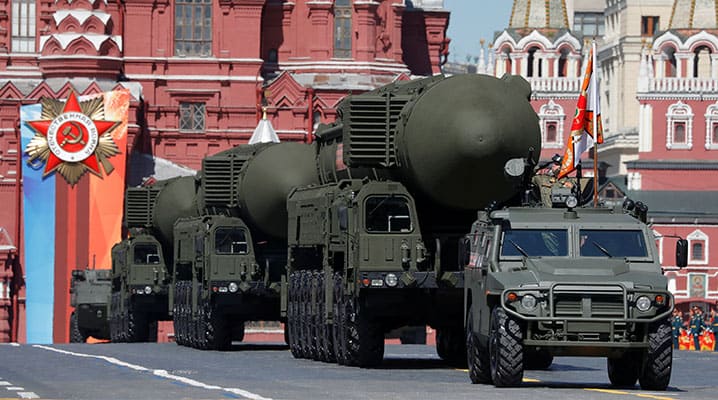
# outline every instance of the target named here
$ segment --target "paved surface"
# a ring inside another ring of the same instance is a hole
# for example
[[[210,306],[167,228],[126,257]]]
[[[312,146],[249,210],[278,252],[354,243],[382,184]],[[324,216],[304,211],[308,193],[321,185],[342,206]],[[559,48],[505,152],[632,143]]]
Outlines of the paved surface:
[[[466,372],[446,366],[438,358],[432,346],[408,345],[388,345],[384,365],[377,369],[361,369],[292,358],[286,346],[275,344],[238,344],[229,352],[201,351],[166,343],[162,344],[79,344],[42,346],[0,344],[0,398],[87,399],[219,399],[234,398],[258,400],[267,399],[305,400],[326,399],[530,399],[650,399],[659,400],[682,399],[718,399],[718,353],[677,352],[674,357],[674,369],[670,389],[662,393],[611,388],[606,374],[605,359],[593,358],[557,358],[550,371],[526,371],[524,387],[500,389],[487,385],[470,385]]]

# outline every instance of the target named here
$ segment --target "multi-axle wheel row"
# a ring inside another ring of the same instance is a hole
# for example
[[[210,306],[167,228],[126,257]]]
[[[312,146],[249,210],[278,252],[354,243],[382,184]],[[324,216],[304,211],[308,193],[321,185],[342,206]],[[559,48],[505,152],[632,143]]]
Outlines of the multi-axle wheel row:
[[[180,345],[207,350],[228,350],[231,346],[232,340],[235,339],[239,341],[243,340],[244,332],[244,321],[231,321],[216,308],[207,297],[203,296],[201,284],[199,284],[197,296],[198,302],[195,313],[193,312],[192,297],[192,281],[178,281],[175,285],[175,297],[173,309],[173,322],[175,334],[175,341]]]
[[[137,309],[128,297],[122,298],[121,293],[117,292],[111,294],[110,314],[109,318],[110,330],[110,340],[113,342],[140,342],[157,341],[157,336],[156,323],[150,321],[147,314]],[[122,301],[124,306],[120,311],[120,305]]]
[[[354,298],[345,294],[343,280],[339,272],[327,277],[333,281],[333,324],[326,323],[325,314],[326,286],[325,281],[326,277],[323,271],[297,271],[290,274],[289,281],[288,313],[287,320],[288,338],[291,352],[295,358],[304,358],[327,362],[336,362],[342,365],[368,367],[380,364],[383,358],[384,348],[384,336],[381,326],[372,321],[358,306]]]

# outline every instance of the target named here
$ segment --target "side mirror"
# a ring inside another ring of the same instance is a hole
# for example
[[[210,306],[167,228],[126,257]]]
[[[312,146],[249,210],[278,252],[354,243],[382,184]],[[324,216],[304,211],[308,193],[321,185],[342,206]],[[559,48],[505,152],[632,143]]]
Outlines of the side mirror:
[[[459,267],[461,268],[465,267],[469,264],[470,258],[470,239],[467,237],[463,237],[459,242],[459,255],[458,253]]]
[[[344,206],[340,206],[338,209],[337,214],[338,212],[338,217],[339,227],[340,231],[345,232],[348,230],[348,208]]]
[[[688,241],[684,239],[679,239],[676,244],[676,264],[679,268],[683,268],[687,266],[688,254]]]

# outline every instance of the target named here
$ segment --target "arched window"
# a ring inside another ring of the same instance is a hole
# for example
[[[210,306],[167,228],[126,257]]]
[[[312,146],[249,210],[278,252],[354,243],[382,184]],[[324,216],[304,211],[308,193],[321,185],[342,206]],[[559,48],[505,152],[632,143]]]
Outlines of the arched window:
[[[664,66],[664,77],[676,77],[677,71],[677,61],[675,57],[675,48],[671,47],[666,47],[663,51],[664,61],[665,59]]]
[[[527,70],[527,77],[541,77],[541,60],[536,58],[536,53],[539,49],[537,47],[533,47],[528,50],[527,67],[526,72]]]
[[[339,58],[352,58],[352,15],[351,0],[336,0],[334,6],[334,57]]]
[[[560,77],[564,77],[568,76],[568,58],[569,50],[565,48],[561,49],[559,58],[558,63],[558,67],[557,76]]]
[[[538,114],[540,119],[542,135],[542,142],[543,148],[563,148],[563,138],[565,115],[563,108],[552,100],[548,103],[541,106]]]
[[[700,230],[696,230],[686,237],[689,243],[689,252],[688,257],[689,263],[694,264],[708,264],[708,236]]]
[[[694,50],[693,77],[698,78],[711,78],[711,53],[710,49],[706,46],[700,46]]]
[[[212,0],[177,0],[175,3],[175,56],[210,56],[212,49]]]
[[[692,149],[692,110],[690,106],[679,101],[668,108],[667,116],[667,128],[666,149]]]
[[[718,102],[707,107],[705,115],[706,125],[706,139],[705,148],[708,150],[718,150]]]

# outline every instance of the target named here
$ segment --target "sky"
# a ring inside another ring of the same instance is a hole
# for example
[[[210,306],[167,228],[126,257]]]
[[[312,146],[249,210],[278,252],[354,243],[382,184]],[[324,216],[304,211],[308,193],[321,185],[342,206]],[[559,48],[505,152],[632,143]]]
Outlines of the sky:
[[[480,41],[483,37],[486,41],[486,45],[493,41],[494,31],[502,31],[508,26],[513,0],[444,0],[444,8],[451,12],[447,36],[451,39],[449,61],[466,62],[467,55],[474,57],[479,55]]]

